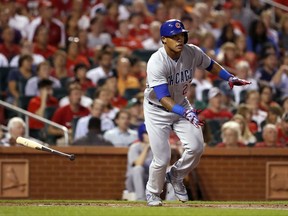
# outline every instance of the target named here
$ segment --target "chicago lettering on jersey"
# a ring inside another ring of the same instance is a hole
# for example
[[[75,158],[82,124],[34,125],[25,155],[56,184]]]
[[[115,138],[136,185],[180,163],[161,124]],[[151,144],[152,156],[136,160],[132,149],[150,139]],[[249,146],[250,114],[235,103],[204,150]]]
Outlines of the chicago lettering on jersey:
[[[192,77],[192,69],[186,69],[186,70],[169,75],[167,81],[168,79],[168,85],[176,85],[180,83],[184,83],[188,81],[191,81]]]

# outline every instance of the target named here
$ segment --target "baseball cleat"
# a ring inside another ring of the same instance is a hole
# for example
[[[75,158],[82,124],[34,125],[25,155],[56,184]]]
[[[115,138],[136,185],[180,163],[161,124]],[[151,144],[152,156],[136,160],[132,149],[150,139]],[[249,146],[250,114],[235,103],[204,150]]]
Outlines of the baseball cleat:
[[[184,184],[183,185],[183,181],[180,181],[174,180],[169,171],[168,173],[167,171],[166,176],[166,180],[168,184],[169,182],[172,186],[174,190],[175,194],[179,201],[184,202],[188,201],[188,196],[186,188]]]
[[[149,192],[151,191],[146,190],[146,194],[147,204],[149,206],[162,206],[162,201],[159,195]]]

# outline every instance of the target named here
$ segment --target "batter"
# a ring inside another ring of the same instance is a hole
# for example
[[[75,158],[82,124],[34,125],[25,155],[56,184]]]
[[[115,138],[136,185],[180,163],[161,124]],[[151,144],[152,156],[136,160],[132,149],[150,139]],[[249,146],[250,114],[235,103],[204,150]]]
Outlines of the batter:
[[[189,89],[196,67],[206,70],[214,74],[227,81],[231,89],[236,85],[242,85],[251,84],[248,81],[239,79],[228,72],[216,62],[209,57],[197,46],[190,44],[186,44],[188,39],[188,32],[180,20],[173,19],[165,22],[161,25],[160,32],[162,42],[164,46],[152,55],[149,60],[147,66],[147,81],[145,93],[144,108],[145,122],[153,155],[153,160],[149,169],[149,179],[146,186],[146,197],[148,206],[161,206],[162,202],[160,195],[164,186],[165,180],[172,185],[178,199],[183,202],[188,201],[188,197],[186,189],[183,183],[183,179],[191,170],[197,166],[203,151],[203,145],[204,141],[201,127],[204,123],[198,119],[198,114],[196,110],[190,107],[185,98],[185,96]],[[184,151],[180,159],[170,169],[166,174],[166,169],[170,161],[171,151],[169,141],[170,130],[174,130],[183,145]]]

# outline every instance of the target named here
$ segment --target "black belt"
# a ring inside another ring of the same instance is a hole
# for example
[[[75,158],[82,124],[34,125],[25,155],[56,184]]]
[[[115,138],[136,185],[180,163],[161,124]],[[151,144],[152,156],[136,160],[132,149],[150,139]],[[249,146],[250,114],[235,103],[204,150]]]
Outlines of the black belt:
[[[168,110],[164,107],[153,103],[149,101],[148,102],[149,104],[153,106],[161,109],[167,112],[169,112],[169,110]]]

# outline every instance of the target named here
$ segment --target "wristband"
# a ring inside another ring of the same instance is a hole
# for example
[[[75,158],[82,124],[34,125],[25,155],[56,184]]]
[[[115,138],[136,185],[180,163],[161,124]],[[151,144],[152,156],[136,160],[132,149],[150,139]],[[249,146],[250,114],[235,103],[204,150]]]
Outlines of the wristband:
[[[219,73],[219,77],[224,80],[229,81],[229,78],[232,77],[233,77],[233,75],[229,73],[229,72],[222,68]]]
[[[181,116],[183,116],[185,112],[185,108],[182,106],[178,104],[175,104],[172,108],[172,112],[173,112]]]

